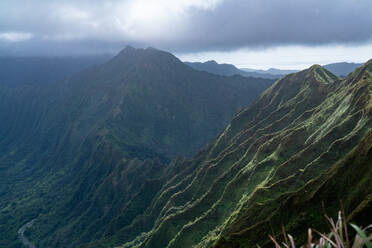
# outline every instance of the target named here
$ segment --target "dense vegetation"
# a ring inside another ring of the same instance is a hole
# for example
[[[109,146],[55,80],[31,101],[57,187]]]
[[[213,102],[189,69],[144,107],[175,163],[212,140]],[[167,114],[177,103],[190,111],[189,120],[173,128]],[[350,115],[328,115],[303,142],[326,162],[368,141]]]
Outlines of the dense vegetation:
[[[181,170],[170,179],[157,194],[144,212],[129,225],[122,225],[121,233],[126,234],[128,230],[137,230],[138,236],[134,241],[127,243],[124,247],[254,247],[258,244],[262,247],[273,246],[267,235],[271,233],[275,236],[282,234],[282,224],[288,232],[297,235],[304,243],[308,224],[324,232],[326,226],[322,216],[322,200],[327,211],[334,212],[339,208],[339,200],[343,201],[347,218],[366,226],[371,220],[371,196],[372,190],[370,182],[372,170],[371,164],[372,154],[372,61],[370,61],[343,80],[319,66],[314,66],[304,71],[287,76],[277,82],[269,89],[251,106],[237,114],[224,132],[219,135],[216,141],[191,160],[183,163]],[[153,225],[153,229],[147,233],[141,222]],[[108,238],[100,244],[107,244],[113,239]],[[126,239],[125,235],[120,236],[116,239]]]
[[[40,247],[72,247],[116,234],[121,227],[128,225],[146,208],[168,179],[182,169],[183,159],[179,158],[169,164],[172,159],[193,154],[220,132],[238,110],[252,102],[261,92],[272,84],[273,80],[247,78],[240,76],[226,77],[193,70],[171,54],[153,49],[136,49],[128,47],[107,63],[88,68],[62,81],[49,83],[23,84],[13,87],[3,83],[0,87],[0,195],[0,247],[17,247],[21,245],[17,239],[17,229],[30,220],[37,218],[32,228],[25,234]],[[131,239],[141,230],[150,231],[152,224],[141,223],[141,227],[124,233],[128,236],[118,238],[118,244]]]
[[[366,226],[372,218],[372,166],[372,59],[342,80],[321,66],[315,65],[306,70],[285,76],[270,87],[273,81],[239,76],[227,77],[194,70],[170,54],[154,49],[136,49],[128,47],[109,62],[86,69],[58,83],[23,85],[15,87],[0,86],[0,174],[0,247],[21,247],[17,237],[17,229],[34,218],[34,225],[26,231],[26,236],[40,247],[178,247],[272,247],[268,234],[278,239],[284,229],[296,237],[299,243],[306,242],[306,230],[309,226],[326,233],[328,228],[322,217],[324,211],[336,213],[342,200],[347,220]],[[252,105],[247,105],[266,89]],[[243,106],[248,106],[233,116]]]

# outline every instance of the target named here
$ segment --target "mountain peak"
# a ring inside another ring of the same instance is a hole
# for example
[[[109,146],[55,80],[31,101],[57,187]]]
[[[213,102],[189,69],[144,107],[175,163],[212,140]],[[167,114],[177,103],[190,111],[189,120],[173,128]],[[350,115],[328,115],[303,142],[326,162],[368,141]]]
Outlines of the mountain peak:
[[[204,63],[206,64],[219,64],[214,60],[209,60]]]
[[[324,68],[322,66],[318,64],[315,64],[313,65],[308,69],[313,70]]]
[[[153,47],[148,47],[144,50],[149,51],[155,51],[159,52],[161,51]]]
[[[167,68],[167,67],[184,66],[184,64],[176,57],[172,54],[152,47],[144,48],[135,48],[131,46],[127,46],[117,54],[111,61],[111,62],[117,66],[125,67],[127,68],[135,66],[143,66],[145,65],[150,68],[158,67],[162,67]]]
[[[137,49],[129,45],[126,46],[126,47],[119,52],[119,54],[122,53],[126,53],[136,51]]]
[[[364,65],[364,66],[368,67],[371,72],[372,70],[372,59],[368,60]]]
[[[163,52],[157,49],[152,47],[148,47],[144,49],[145,48],[136,48],[129,45],[128,45],[118,53],[118,56],[125,55],[133,54],[138,53],[142,53],[159,52]]]
[[[320,65],[318,64],[316,64],[312,66],[308,69],[304,71],[307,71],[313,78],[314,76],[315,80],[321,83],[328,84],[332,83],[340,78],[338,78],[338,77],[331,72],[326,69]]]

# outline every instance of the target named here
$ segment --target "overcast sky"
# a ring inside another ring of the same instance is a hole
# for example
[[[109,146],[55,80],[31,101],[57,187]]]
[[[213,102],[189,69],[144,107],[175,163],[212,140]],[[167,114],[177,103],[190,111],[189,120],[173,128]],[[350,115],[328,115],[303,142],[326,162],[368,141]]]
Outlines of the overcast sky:
[[[184,60],[195,61],[204,61],[213,59],[219,62],[232,63],[240,67],[266,68],[271,67],[300,69],[315,63],[323,64],[332,62],[345,61],[363,62],[372,57],[372,0],[78,0],[0,0],[0,54],[39,55],[68,55],[98,53],[113,53],[128,45],[139,47],[151,46],[172,52]]]

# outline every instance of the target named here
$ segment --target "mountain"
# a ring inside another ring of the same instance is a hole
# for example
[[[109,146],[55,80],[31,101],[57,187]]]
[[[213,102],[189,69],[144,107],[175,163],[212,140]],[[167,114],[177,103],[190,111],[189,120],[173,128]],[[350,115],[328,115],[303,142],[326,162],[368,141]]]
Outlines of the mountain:
[[[184,62],[188,65],[197,70],[204,71],[219,75],[226,75],[230,76],[236,74],[248,77],[266,78],[273,79],[278,79],[286,75],[293,73],[300,72],[297,70],[286,70],[271,68],[267,70],[263,70],[246,68],[238,68],[231,64],[219,64],[212,60],[203,63],[199,62]],[[336,75],[344,78],[358,67],[363,65],[359,63],[354,63],[340,62],[336,63],[324,65],[324,69],[325,68],[331,72]]]
[[[184,63],[193,68],[200,71],[204,71],[212,73],[218,75],[230,76],[235,75],[241,75],[247,77],[265,78],[270,79],[277,79],[281,77],[283,75],[277,75],[269,73],[254,71],[247,71],[239,69],[233,65],[231,64],[218,64],[216,61],[212,60],[203,63],[199,62],[184,62]]]
[[[257,247],[273,247],[267,235],[281,236],[283,225],[288,232],[300,238],[296,242],[305,242],[306,229],[310,226],[324,233],[328,228],[323,218],[322,205],[329,214],[334,215],[340,207],[339,200],[343,201],[346,216],[349,221],[357,221],[363,226],[370,224],[372,208],[371,201],[372,187],[369,182],[372,174],[371,160],[372,152],[372,59],[343,80],[317,64],[306,70],[282,78],[266,91],[251,105],[237,114],[223,132],[210,145],[206,147],[191,160],[178,162],[174,165],[177,172],[168,178],[160,189],[145,207],[141,204],[142,211],[129,223],[120,218],[112,223],[111,231],[106,233],[106,238],[82,247],[110,247],[117,244],[120,240],[129,240],[121,247]],[[135,205],[129,205],[127,209],[135,209]]]
[[[11,87],[7,84],[0,85],[0,175],[0,247],[20,247],[16,231],[25,223],[36,218],[33,226],[25,235],[39,247],[76,247],[81,244],[99,240],[115,231],[115,225],[129,223],[142,211],[170,177],[182,168],[177,165],[186,159],[181,157],[192,155],[220,132],[236,112],[248,105],[263,91],[272,84],[274,80],[249,78],[236,75],[231,77],[215,75],[194,70],[169,53],[150,48],[138,49],[127,47],[106,63],[89,67],[58,82],[23,84]],[[137,234],[134,229],[128,236]]]
[[[364,64],[358,63],[338,62],[340,63],[336,63],[328,64],[322,66],[334,74],[343,78],[345,78],[348,74],[352,72],[359,67],[363,65]],[[262,78],[268,78],[264,76],[267,74],[273,75],[279,78],[285,75],[298,72],[298,70],[283,70],[281,69],[271,68],[267,70],[261,70],[245,68],[241,68],[239,69],[246,72],[263,74]]]
[[[299,70],[286,70],[282,69],[270,68],[266,70],[255,69],[245,68],[241,68],[239,69],[248,72],[254,72],[264,74],[269,74],[278,76],[281,75],[287,75],[287,74],[299,72]]]
[[[101,64],[108,61],[113,56],[105,55],[99,55],[93,56],[64,57],[22,57],[0,56],[0,85],[15,86],[22,84],[49,83],[59,81],[75,73],[91,66]]]
[[[336,63],[324,65],[325,68],[335,74],[344,78],[350,73],[354,71],[357,68],[363,65],[364,64],[358,63],[354,63],[342,62],[338,62],[340,63]]]
[[[363,226],[370,224],[372,186],[369,182],[372,175],[372,59],[342,80],[319,65],[286,76],[272,84],[272,80],[248,78],[237,75],[230,77],[194,70],[169,53],[150,48],[138,49],[127,47],[107,63],[88,68],[57,83],[20,85],[16,87],[0,86],[0,207],[0,247],[20,247],[16,231],[25,224],[34,221],[24,235],[39,247],[178,247],[272,247],[267,235],[281,236],[282,226],[302,243],[305,239],[306,229],[311,226],[322,232],[328,229],[322,217],[323,208],[332,215],[336,213],[342,200],[347,218]],[[264,90],[262,94],[252,103],[256,96]]]

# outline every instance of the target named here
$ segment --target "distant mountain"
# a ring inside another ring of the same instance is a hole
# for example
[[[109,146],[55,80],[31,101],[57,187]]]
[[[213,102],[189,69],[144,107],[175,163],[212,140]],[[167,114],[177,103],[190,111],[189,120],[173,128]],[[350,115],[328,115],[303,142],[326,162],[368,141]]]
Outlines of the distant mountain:
[[[325,68],[335,74],[342,77],[346,77],[349,73],[353,72],[355,69],[363,65],[364,64],[359,63],[355,63],[339,62],[341,63],[336,63],[324,65]]]
[[[73,247],[109,236],[115,232],[115,227],[130,223],[147,205],[168,179],[181,168],[169,163],[172,158],[183,162],[183,157],[194,154],[223,129],[235,113],[253,102],[259,94],[273,84],[274,80],[250,78],[239,76],[221,76],[195,70],[183,63],[172,54],[151,48],[141,49],[127,47],[106,63],[89,67],[58,82],[21,84],[10,88],[8,83],[0,86],[0,247],[17,247],[17,229],[32,219],[37,219],[27,235],[38,247]],[[124,234],[130,237],[136,234],[134,230]]]
[[[355,63],[339,62],[340,63],[335,63],[324,65],[323,67],[330,71],[334,74],[338,76],[345,77],[350,73],[352,72],[358,67],[362,66],[364,64],[359,63]],[[286,70],[271,68],[267,70],[261,70],[245,68],[241,68],[239,69],[248,72],[253,73],[253,72],[261,74],[269,74],[278,77],[292,73],[296,73],[300,70]]]
[[[270,68],[267,70],[253,69],[245,68],[241,68],[239,69],[248,72],[254,72],[262,74],[268,74],[277,76],[280,75],[287,75],[287,74],[299,72],[299,70],[286,70],[282,69]]]
[[[253,71],[246,71],[238,69],[238,68],[231,64],[218,64],[216,61],[213,60],[202,63],[200,62],[184,62],[184,63],[193,68],[200,71],[204,71],[212,73],[218,75],[230,76],[235,75],[241,75],[247,77],[265,78],[272,79],[277,79],[281,77],[281,75],[276,75],[269,73],[264,73]]]
[[[0,56],[0,85],[16,86],[22,84],[48,83],[61,80],[81,70],[89,67],[93,65],[101,64],[107,61],[113,57],[109,55],[95,55],[90,56],[64,57],[22,57]]]

